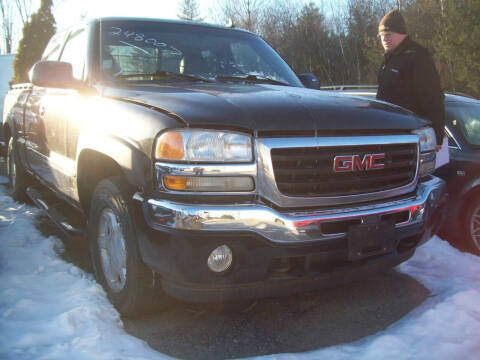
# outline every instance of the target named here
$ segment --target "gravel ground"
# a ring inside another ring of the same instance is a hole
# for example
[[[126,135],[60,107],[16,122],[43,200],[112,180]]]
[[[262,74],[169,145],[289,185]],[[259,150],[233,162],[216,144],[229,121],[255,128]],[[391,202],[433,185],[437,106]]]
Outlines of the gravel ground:
[[[142,318],[132,319],[124,319],[125,329],[131,334],[148,342],[151,347],[170,356],[186,359],[220,359],[253,356],[276,353],[302,352],[356,340],[373,334],[386,328],[423,302],[429,294],[428,290],[415,280],[393,270],[347,285],[283,298],[265,299],[247,304],[239,305],[237,310],[225,310],[221,304],[203,305],[174,304],[171,309]]]

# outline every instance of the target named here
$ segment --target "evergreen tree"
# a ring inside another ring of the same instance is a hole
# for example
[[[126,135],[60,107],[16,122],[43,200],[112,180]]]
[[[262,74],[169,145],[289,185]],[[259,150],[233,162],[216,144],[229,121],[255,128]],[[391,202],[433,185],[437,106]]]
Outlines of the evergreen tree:
[[[450,59],[444,73],[446,89],[451,90],[464,92],[480,98],[480,0],[467,0],[463,1],[448,1],[445,7],[446,16],[446,22],[445,31],[446,35],[442,52],[443,58]]]
[[[17,83],[28,82],[28,73],[30,69],[36,62],[40,60],[43,52],[48,42],[55,32],[55,20],[52,11],[52,0],[41,0],[41,4],[39,10],[32,15],[29,21],[26,22],[23,28],[23,36],[19,43],[16,57],[14,63],[14,75],[11,83]]]
[[[303,7],[297,19],[294,35],[296,62],[295,70],[300,73],[315,73],[323,85],[332,83],[327,56],[327,51],[331,44],[330,35],[326,25],[324,16],[315,4],[309,3]]]
[[[405,5],[405,17],[410,35],[417,41],[428,48],[434,59],[445,91],[456,91],[465,92],[475,96],[480,96],[480,25],[478,21],[480,14],[480,0],[453,1],[449,0],[412,0]]]

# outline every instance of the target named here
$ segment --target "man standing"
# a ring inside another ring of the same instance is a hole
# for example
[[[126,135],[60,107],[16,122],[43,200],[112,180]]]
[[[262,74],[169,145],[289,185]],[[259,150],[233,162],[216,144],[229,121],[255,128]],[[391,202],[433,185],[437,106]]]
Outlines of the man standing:
[[[432,58],[426,49],[408,37],[404,19],[399,11],[393,10],[385,15],[379,25],[379,36],[385,51],[384,60],[378,75],[378,86],[377,99],[389,102],[406,108],[431,121],[436,134],[437,144],[437,152],[440,148],[444,137],[445,112],[444,107],[444,95],[441,88],[440,79]]]

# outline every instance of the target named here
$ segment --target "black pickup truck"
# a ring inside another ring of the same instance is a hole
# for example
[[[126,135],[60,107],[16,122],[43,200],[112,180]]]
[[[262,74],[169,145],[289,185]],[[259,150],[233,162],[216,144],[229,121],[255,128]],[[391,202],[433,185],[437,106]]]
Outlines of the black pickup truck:
[[[28,194],[66,231],[88,235],[96,277],[121,313],[132,314],[148,308],[148,304],[172,297],[194,302],[213,302],[283,295],[317,288],[394,266],[410,258],[418,246],[430,238],[439,226],[445,182],[431,175],[435,160],[435,134],[427,122],[398,107],[366,99],[307,89],[277,53],[262,38],[243,30],[196,23],[145,19],[101,18],[53,37],[42,58],[30,71],[31,84],[15,85],[5,100],[3,124],[8,150],[8,175],[13,197],[20,200]],[[66,203],[78,213],[71,222],[61,209]]]

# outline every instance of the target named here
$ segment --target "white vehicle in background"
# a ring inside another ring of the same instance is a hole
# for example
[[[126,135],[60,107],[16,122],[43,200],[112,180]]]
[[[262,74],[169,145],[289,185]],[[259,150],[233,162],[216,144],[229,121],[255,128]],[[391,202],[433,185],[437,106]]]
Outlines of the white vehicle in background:
[[[9,84],[13,76],[13,63],[15,58],[15,54],[5,54],[0,56],[0,113],[3,117],[3,105],[4,99],[6,95],[10,88]],[[0,156],[4,155],[5,144],[3,136],[3,128],[4,127],[0,126]]]

